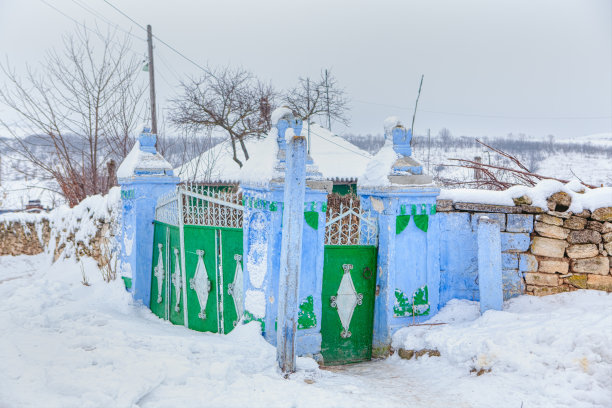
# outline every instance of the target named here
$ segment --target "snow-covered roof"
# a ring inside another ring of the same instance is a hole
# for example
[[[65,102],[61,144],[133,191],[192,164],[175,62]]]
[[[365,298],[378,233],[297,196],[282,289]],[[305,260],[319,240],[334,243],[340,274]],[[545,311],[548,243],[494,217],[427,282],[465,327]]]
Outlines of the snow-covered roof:
[[[138,173],[152,173],[150,174],[166,173],[172,170],[172,166],[158,153],[152,153],[141,150],[140,143],[137,140],[132,149],[123,161],[117,171],[117,178],[128,178],[133,176]]]
[[[250,159],[245,161],[242,150],[237,145],[237,156],[243,163],[243,169],[233,160],[233,154],[229,140],[219,144],[179,167],[175,169],[175,174],[185,181],[189,180],[204,181],[223,184],[237,183],[241,181],[257,181],[276,177],[274,170],[278,147],[276,141],[278,129],[274,128],[265,137],[258,139],[250,139],[245,142]],[[372,155],[317,124],[311,124],[311,146],[310,153],[315,165],[317,165],[324,178],[335,181],[354,181],[363,174]],[[301,135],[308,136],[308,124],[304,123]]]

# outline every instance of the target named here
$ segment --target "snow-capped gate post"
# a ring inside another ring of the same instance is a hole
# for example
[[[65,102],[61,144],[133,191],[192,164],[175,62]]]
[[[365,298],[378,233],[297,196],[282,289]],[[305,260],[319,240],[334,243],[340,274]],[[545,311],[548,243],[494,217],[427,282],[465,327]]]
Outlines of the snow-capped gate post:
[[[385,120],[385,145],[367,166],[365,174],[359,178],[358,189],[363,209],[370,210],[378,217],[379,235],[378,244],[376,294],[374,312],[373,355],[384,355],[389,351],[392,333],[401,327],[427,319],[437,312],[439,299],[440,272],[439,249],[439,224],[436,215],[436,199],[440,191],[434,184],[431,176],[424,175],[422,166],[411,157],[411,130],[404,128],[396,117]]]
[[[293,129],[294,134],[301,135],[302,121],[296,120],[290,109],[281,106],[272,113],[272,124],[275,128],[267,137],[275,139],[269,150],[270,156],[263,160],[272,160],[273,173],[263,178],[256,174],[263,164],[252,162],[249,169],[249,160],[243,169],[247,176],[241,178],[244,207],[243,237],[244,265],[244,290],[245,296],[244,321],[257,320],[261,322],[264,338],[273,345],[278,345],[277,328],[281,327],[278,320],[279,278],[282,232],[288,223],[284,217],[287,165],[287,148],[286,133]],[[317,359],[321,352],[321,328],[322,310],[321,295],[324,255],[325,224],[328,193],[332,191],[332,183],[324,179],[310,156],[306,155],[305,195],[301,215],[305,224],[302,231],[302,251],[299,289],[296,346],[296,355],[310,355]]]
[[[156,135],[150,133],[150,129],[145,127],[138,140],[117,171],[118,181],[121,187],[122,209],[121,254],[121,274],[127,282],[131,282],[131,289],[134,299],[150,306],[151,274],[155,209],[158,198],[163,194],[175,189],[179,181],[179,177],[174,177],[171,165],[155,149]]]
[[[501,243],[500,227],[497,221],[485,216],[481,216],[478,220],[477,234],[478,248],[478,282],[480,297],[480,308],[481,314],[490,309],[497,310],[502,310],[503,302]]]
[[[290,139],[287,144],[287,164],[285,176],[284,207],[283,215],[284,225],[282,232],[278,303],[277,358],[282,373],[286,375],[295,371],[296,351],[296,339],[298,312],[299,290],[299,283],[302,253],[302,241],[304,217],[304,206],[306,183],[306,141],[304,137],[294,133],[294,129],[288,129],[285,137]]]

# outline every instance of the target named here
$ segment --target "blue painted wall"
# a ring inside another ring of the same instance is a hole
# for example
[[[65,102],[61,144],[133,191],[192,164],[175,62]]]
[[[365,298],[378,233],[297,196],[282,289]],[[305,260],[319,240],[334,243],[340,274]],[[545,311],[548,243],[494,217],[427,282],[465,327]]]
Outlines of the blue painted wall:
[[[174,177],[170,165],[155,151],[155,144],[156,136],[152,134],[145,128],[139,139],[140,145],[140,158],[144,165],[140,169],[137,161],[130,176],[118,179],[121,188],[122,208],[122,229],[120,237],[121,247],[121,274],[132,279],[132,285],[131,289],[134,299],[150,306],[151,275],[155,208],[160,196],[176,188],[179,181],[179,177]],[[154,168],[148,163],[151,159],[160,164],[159,168]]]
[[[478,271],[478,258],[477,219],[483,215],[495,220],[499,223],[500,229],[502,276],[503,294],[505,300],[525,292],[519,261],[521,253],[529,250],[530,234],[533,230],[533,216],[528,214],[475,213],[461,212],[443,212],[438,214],[441,232],[440,239],[440,307],[444,305],[451,299],[455,298],[480,301]]]
[[[246,206],[244,214],[244,240],[243,245],[246,262],[244,262],[245,284],[244,290],[247,298],[249,291],[262,292],[265,300],[264,315],[254,317],[264,322],[264,338],[273,345],[277,344],[277,327],[280,259],[283,222],[284,194],[284,185],[282,181],[271,181],[264,185],[241,185]],[[321,296],[324,256],[324,243],[327,197],[327,191],[308,187],[308,174],[303,211],[316,211],[318,215],[318,228],[313,228],[304,222],[302,234],[302,249],[298,304],[304,302],[309,296],[313,297],[314,312],[316,316],[316,326],[309,328],[297,330],[296,349],[298,355],[315,355],[321,352],[321,315],[322,311]],[[286,120],[279,120],[277,127],[279,134],[279,150],[287,149],[283,133],[290,127]],[[262,273],[257,259],[265,261],[265,275],[259,284],[253,275]],[[244,309],[251,312],[247,301]],[[281,166],[286,160],[279,160]],[[285,154],[279,154],[283,159]]]

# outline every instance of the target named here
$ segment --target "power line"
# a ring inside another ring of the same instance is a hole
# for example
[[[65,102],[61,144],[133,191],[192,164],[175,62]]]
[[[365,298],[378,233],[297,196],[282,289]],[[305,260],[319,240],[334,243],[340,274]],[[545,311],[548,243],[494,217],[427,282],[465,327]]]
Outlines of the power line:
[[[56,7],[44,0],[39,0],[43,3],[54,10],[72,21],[76,24],[82,27],[86,30],[100,37],[102,37],[100,33],[93,30],[88,27],[62,11]]]
[[[156,35],[152,36],[161,43],[192,64],[197,67],[206,72],[208,72],[208,70],[188,57],[169,44],[167,43]],[[111,3],[107,0],[102,0],[122,15],[128,19],[139,27],[146,31],[146,28],[137,22],[125,13]]]
[[[311,129],[310,131],[317,136],[333,144],[350,152],[359,155],[368,159],[371,159],[371,156],[364,155],[363,153],[355,151],[335,142],[323,136],[315,131]],[[309,125],[308,123],[309,127],[310,129],[310,123]]]
[[[91,7],[84,4],[78,0],[70,0],[75,4],[86,11],[93,15],[95,18],[99,18],[109,25],[114,27],[119,30],[132,37],[142,41],[146,41],[146,39],[138,36],[131,32],[120,27],[117,23],[113,22],[101,14]]]
[[[85,30],[90,32],[95,35],[99,38],[104,41],[105,39],[103,35],[99,31],[93,30],[69,15],[65,13],[61,10],[44,0],[39,0],[43,3],[62,15],[72,21],[79,26],[83,27]],[[142,56],[130,47],[125,47],[136,56],[140,58]],[[121,46],[123,45],[109,39],[110,42],[116,45]]]
[[[421,109],[422,112],[425,112],[437,114],[463,116],[489,118],[512,119],[581,119],[585,120],[592,119],[610,119],[612,116],[523,116],[501,115],[478,114],[474,113],[453,112],[429,110]],[[374,102],[361,100],[353,99],[354,102],[398,109],[410,111],[412,108],[395,105]]]

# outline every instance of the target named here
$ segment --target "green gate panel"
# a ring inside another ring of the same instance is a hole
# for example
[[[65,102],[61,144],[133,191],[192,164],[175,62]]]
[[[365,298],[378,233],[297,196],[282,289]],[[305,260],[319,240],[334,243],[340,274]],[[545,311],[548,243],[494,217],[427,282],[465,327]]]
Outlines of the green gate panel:
[[[188,327],[194,330],[210,332],[218,332],[217,300],[218,296],[216,271],[217,265],[215,228],[199,226],[184,226],[184,235],[187,293],[188,323]],[[192,281],[195,275],[199,257],[197,253],[198,250],[204,250],[203,260],[210,286],[205,309],[205,319],[200,317],[201,308],[196,292],[193,288]]]
[[[163,273],[163,280],[160,292],[159,288],[158,281],[159,278],[156,275],[156,268],[163,265],[164,271],[168,271],[167,254],[167,243],[166,241],[169,225],[155,221],[154,230],[153,255],[151,277],[151,293],[150,308],[153,313],[162,319],[166,319],[166,308],[167,302],[166,293],[167,273]],[[161,260],[160,257],[159,244],[162,244],[161,253]]]
[[[325,246],[322,294],[322,317],[321,326],[322,342],[321,347],[325,365],[352,363],[371,359],[372,351],[373,320],[375,296],[377,248],[373,246]],[[356,294],[361,294],[361,304],[356,305],[349,323],[348,334],[344,329],[340,316],[337,302],[335,308],[333,297],[337,297],[345,272],[343,267],[346,263],[354,266],[347,274],[350,275],[350,281],[346,277],[343,286],[347,288],[347,282],[352,281]]]
[[[182,285],[183,281],[181,267],[181,260],[180,241],[179,228],[173,226],[169,228],[170,237],[169,256],[169,260],[171,274],[169,282],[170,286],[170,292],[169,319],[173,324],[184,325],[183,296]],[[178,289],[180,293],[178,297],[179,301],[177,311],[177,292],[176,279],[180,278]],[[179,252],[175,253],[175,248]]]
[[[239,318],[234,300],[235,295],[240,306],[243,302],[242,285],[242,264],[243,234],[242,229],[195,226],[184,226],[185,258],[186,271],[181,271],[180,228],[155,221],[151,293],[151,311],[161,318],[170,320],[173,324],[184,325],[184,308],[186,303],[188,310],[188,328],[200,331],[230,333],[238,322]],[[202,260],[210,288],[205,308],[205,318],[202,318],[202,311],[193,280],[196,274],[199,258],[198,251],[203,251]],[[161,291],[159,289],[156,268],[163,270]],[[238,272],[239,289],[231,290],[236,278]],[[182,284],[186,282],[187,300],[183,298]],[[161,258],[159,245],[161,244]],[[177,294],[179,300],[177,308]],[[237,262],[240,266],[237,271]],[[181,274],[185,274],[184,280]]]
[[[233,330],[239,319],[234,301],[233,291],[229,289],[234,281],[237,267],[237,262],[240,262],[240,273],[242,269],[243,236],[242,229],[225,228],[218,231],[221,237],[221,257],[220,262],[222,266],[223,278],[223,321],[224,333],[228,333]],[[242,287],[236,291],[238,296],[240,297],[239,302],[243,303],[242,292]],[[240,259],[236,260],[236,255],[239,255]]]

